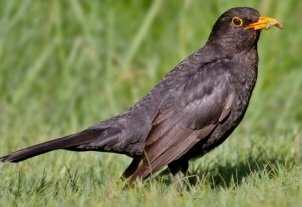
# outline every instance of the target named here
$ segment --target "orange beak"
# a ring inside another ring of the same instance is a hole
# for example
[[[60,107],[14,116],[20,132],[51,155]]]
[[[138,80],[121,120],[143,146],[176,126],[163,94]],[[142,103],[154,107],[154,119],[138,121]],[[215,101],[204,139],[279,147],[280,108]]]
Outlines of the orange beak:
[[[269,29],[273,26],[275,26],[280,29],[283,29],[283,24],[277,20],[273,18],[267,17],[260,17],[257,22],[252,23],[248,25],[245,29],[258,30],[260,30],[265,29],[265,30]]]

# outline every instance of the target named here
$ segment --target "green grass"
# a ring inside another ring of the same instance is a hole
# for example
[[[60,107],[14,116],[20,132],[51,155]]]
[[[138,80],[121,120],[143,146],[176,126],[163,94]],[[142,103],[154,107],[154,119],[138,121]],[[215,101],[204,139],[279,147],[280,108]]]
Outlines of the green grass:
[[[259,79],[250,106],[243,122],[233,135],[221,146],[201,159],[191,162],[190,172],[196,184],[188,184],[188,189],[178,193],[170,175],[161,176],[129,189],[123,189],[124,183],[118,178],[131,159],[124,156],[94,152],[82,153],[57,151],[17,164],[0,164],[0,206],[168,206],[301,206],[302,202],[302,105],[302,63],[301,59],[302,31],[301,26],[302,2],[297,0],[281,1],[264,0],[260,1],[201,1],[193,0],[175,1],[171,0],[161,1],[124,0],[80,1],[74,0],[58,1],[7,0],[0,3],[0,155],[55,137],[78,131],[94,123],[114,115],[124,110],[141,97],[159,80],[182,59],[203,45],[207,38],[214,20],[226,9],[236,6],[252,6],[258,9],[263,15],[275,17],[284,22],[285,28],[282,32],[274,28],[263,32],[259,44]]]

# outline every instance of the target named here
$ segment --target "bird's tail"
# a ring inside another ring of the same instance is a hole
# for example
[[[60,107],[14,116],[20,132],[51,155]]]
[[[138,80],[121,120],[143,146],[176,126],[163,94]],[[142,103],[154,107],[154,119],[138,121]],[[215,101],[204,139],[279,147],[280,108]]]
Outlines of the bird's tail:
[[[83,131],[76,134],[71,135],[63,137],[42,143],[22,149],[11,153],[5,156],[1,157],[0,156],[0,161],[5,162],[19,162],[32,157],[51,151],[61,149],[66,149],[70,148],[71,151],[76,146],[88,144],[95,139],[96,139],[98,135],[95,131],[91,131],[87,130],[88,131]]]

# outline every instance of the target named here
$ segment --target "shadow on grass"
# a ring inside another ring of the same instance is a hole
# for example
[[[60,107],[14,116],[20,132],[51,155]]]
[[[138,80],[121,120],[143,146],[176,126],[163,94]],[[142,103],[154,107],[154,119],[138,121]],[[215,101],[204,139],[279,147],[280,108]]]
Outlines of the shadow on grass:
[[[205,168],[201,168],[201,166],[189,171],[187,176],[184,176],[184,180],[188,187],[199,185],[209,184],[212,189],[227,188],[235,187],[241,185],[243,181],[247,179],[251,176],[260,176],[265,175],[272,178],[278,175],[279,169],[291,169],[294,165],[296,159],[292,159],[266,158],[257,158],[250,156],[243,160],[233,161],[228,161],[221,164],[217,162],[211,166]],[[168,169],[166,169],[158,175],[155,179],[168,185],[172,184],[174,182],[172,176],[166,176],[170,173]]]
[[[264,174],[272,178],[278,175],[279,169],[286,168],[292,168],[294,161],[290,161],[283,159],[277,159],[272,158],[268,159],[256,159],[252,157],[248,157],[248,158],[237,163],[231,162],[227,162],[226,164],[222,165],[217,164],[210,168],[206,171],[197,169],[197,171],[190,172],[198,177],[194,178],[198,181],[203,180],[206,182],[210,182],[213,189],[222,187],[224,188],[228,188],[241,185],[242,182],[250,177],[255,175],[260,177]],[[194,183],[194,179],[191,179],[190,183],[194,185],[198,182]]]

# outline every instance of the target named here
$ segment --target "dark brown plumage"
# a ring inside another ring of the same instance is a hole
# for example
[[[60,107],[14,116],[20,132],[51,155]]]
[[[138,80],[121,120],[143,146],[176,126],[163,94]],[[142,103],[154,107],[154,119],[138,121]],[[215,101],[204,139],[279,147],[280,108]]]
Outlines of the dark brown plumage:
[[[3,162],[18,162],[40,154],[59,149],[78,151],[92,151],[111,152],[123,154],[133,157],[133,161],[123,174],[124,177],[133,181],[139,178],[143,180],[167,165],[174,175],[179,171],[186,172],[188,168],[188,161],[193,158],[200,157],[220,144],[228,137],[241,121],[247,108],[257,77],[257,65],[258,61],[257,44],[261,29],[267,29],[274,25],[281,28],[281,23],[274,19],[260,16],[256,10],[251,8],[234,8],[227,11],[220,16],[214,25],[206,45],[185,59],[178,65],[143,98],[128,110],[117,116],[94,125],[80,132],[23,149],[12,153],[0,158]]]

